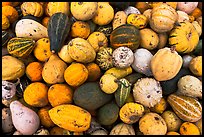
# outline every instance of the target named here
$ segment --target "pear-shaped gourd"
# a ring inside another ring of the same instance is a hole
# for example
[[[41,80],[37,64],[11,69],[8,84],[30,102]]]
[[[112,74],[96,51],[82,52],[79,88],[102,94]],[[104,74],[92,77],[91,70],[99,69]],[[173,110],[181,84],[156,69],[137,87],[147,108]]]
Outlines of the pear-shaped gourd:
[[[45,27],[41,24],[34,20],[30,19],[21,19],[21,20],[17,22],[15,29],[16,36],[19,37],[24,37],[31,38],[35,40],[39,40],[41,38],[47,38],[48,36],[47,28]]]
[[[42,76],[45,82],[49,84],[53,84],[60,83],[64,82],[64,71],[66,70],[67,66],[68,65],[57,56],[58,55],[52,54],[47,63],[46,62],[43,68],[42,75]]]
[[[12,118],[13,124],[16,129],[24,135],[31,135],[36,132],[40,124],[40,120],[37,114],[33,110],[28,108],[23,105],[18,101],[13,101],[12,103],[11,101],[10,107]]]

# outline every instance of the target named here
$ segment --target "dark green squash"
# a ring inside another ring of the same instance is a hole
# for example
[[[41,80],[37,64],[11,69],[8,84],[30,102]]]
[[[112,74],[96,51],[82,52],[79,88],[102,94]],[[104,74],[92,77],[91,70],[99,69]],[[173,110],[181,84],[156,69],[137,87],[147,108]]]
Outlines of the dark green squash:
[[[131,49],[132,50],[134,50],[138,48],[139,46],[141,37],[140,36],[139,31],[134,25],[128,24],[124,24],[120,26],[113,30],[110,36],[110,41],[111,47],[113,47],[115,49],[119,47],[127,47]]]
[[[120,79],[117,81],[117,82],[119,86],[118,87],[118,88],[114,94],[116,102],[119,107],[122,107],[126,102],[126,101],[130,94],[131,86],[130,82],[124,78]]]
[[[194,51],[193,50],[193,54],[198,56],[202,56],[202,40],[203,39],[199,40],[199,42],[196,47]]]
[[[11,39],[10,39],[7,45],[7,49],[9,53],[10,54],[15,57],[20,57],[24,58],[28,56],[33,50],[35,46],[35,41],[31,38],[24,38],[16,37]]]
[[[95,110],[111,100],[113,97],[113,95],[104,93],[100,88],[99,83],[97,82],[87,82],[78,87],[74,92],[73,99],[75,104],[78,106],[88,110]]]
[[[186,75],[192,74],[191,73],[188,69],[182,68],[181,68],[177,75],[172,79],[171,80],[163,81],[160,82],[162,89],[163,96],[164,95],[168,95],[172,93],[177,91],[178,87],[177,88],[177,84],[180,78]]]
[[[64,44],[65,40],[66,39],[68,35],[70,30],[71,24],[69,17],[66,14],[60,12],[53,14],[50,18],[48,24],[48,34],[50,41],[50,48],[53,53],[58,53]]]
[[[106,104],[100,108],[97,112],[97,121],[102,125],[112,125],[118,118],[119,112],[119,108],[115,102],[111,102],[107,104]]]

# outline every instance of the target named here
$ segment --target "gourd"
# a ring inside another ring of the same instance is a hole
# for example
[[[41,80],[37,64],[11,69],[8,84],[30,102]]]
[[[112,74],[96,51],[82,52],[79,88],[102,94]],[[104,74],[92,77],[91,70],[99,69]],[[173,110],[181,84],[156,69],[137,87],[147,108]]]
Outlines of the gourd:
[[[41,125],[47,128],[53,127],[55,125],[52,120],[51,120],[48,112],[51,108],[51,106],[45,106],[47,107],[43,107],[39,109],[37,113],[40,119],[40,121]]]
[[[158,6],[153,8],[151,14],[151,16],[149,22],[151,28],[155,31],[159,33],[163,32],[167,32],[171,30],[172,28],[173,30],[174,24],[177,20],[178,19],[178,15],[175,9],[170,6],[169,6],[165,3],[163,3]]]
[[[141,13],[142,14],[147,10],[151,7],[150,6],[147,2],[137,2],[135,6]]]
[[[173,110],[181,120],[191,122],[195,122],[199,120],[202,116],[202,107],[201,105],[195,98],[181,95],[171,94],[167,97],[167,102],[169,103]]]
[[[146,27],[148,22],[147,23],[148,20],[146,16],[142,14],[137,14],[134,13],[130,14],[127,18],[127,23],[130,24],[131,24],[135,26],[139,29],[142,29]]]
[[[198,97],[202,99],[202,83],[199,79],[195,77],[190,75],[186,75],[186,76],[181,77],[178,82],[177,84],[178,88],[178,91],[177,92],[182,95],[193,97],[195,98]]]
[[[34,40],[38,40],[42,38],[47,38],[48,36],[47,28],[42,25],[36,21],[35,21],[31,19],[23,19],[19,20],[16,24],[15,29],[16,37],[21,37],[32,38]]]
[[[166,33],[158,33],[159,41],[158,45],[157,46],[158,49],[164,48],[166,46],[168,38],[168,34]]]
[[[71,25],[69,18],[65,13],[59,12],[54,14],[50,17],[48,24],[48,28],[47,29],[50,42],[50,47],[51,51],[55,53],[56,51],[56,53],[60,51],[60,50],[64,44],[65,40],[69,33]]]
[[[132,68],[130,67],[120,69],[122,68],[119,68],[114,67],[109,69],[103,74],[110,74],[114,76],[119,79],[124,77],[132,73]]]
[[[108,25],[98,26],[96,30],[97,31],[101,32],[105,34],[105,36],[109,38],[110,35],[113,30],[112,24],[109,23]]]
[[[9,28],[10,27],[10,23],[7,17],[7,15],[6,17],[3,13],[2,18],[2,30],[5,30]]]
[[[177,22],[179,23],[187,21],[189,21],[189,17],[188,14],[182,11],[178,10],[177,12],[178,14],[178,18]]]
[[[142,29],[139,31],[141,37],[140,46],[143,48],[145,48],[149,50],[153,50],[154,49],[158,46],[159,42],[159,38],[156,32],[155,33],[152,29],[146,28]]]
[[[71,40],[68,44],[68,50],[70,57],[78,62],[84,63],[88,63],[94,61],[96,56],[96,53],[94,49],[87,40],[86,40],[82,38],[75,38]]]
[[[199,41],[199,37],[198,33],[194,27],[190,22],[181,22],[179,26],[177,26],[170,32],[169,37],[169,44],[174,46],[176,47],[176,51],[183,54],[185,53],[189,53],[193,51],[198,43]]]
[[[126,68],[128,67],[133,63],[134,59],[133,53],[131,49],[127,47],[120,47],[114,50],[112,55],[113,65],[118,68]]]
[[[42,71],[42,75],[43,79],[46,83],[51,84],[61,83],[65,81],[64,77],[64,73],[67,67],[67,64],[60,59],[57,55],[53,54],[49,59],[48,62],[45,63]]]
[[[28,57],[28,56],[33,50],[35,46],[35,41],[31,38],[20,38],[17,37],[10,39],[7,45],[7,49],[9,53],[10,54],[15,57],[20,57],[24,58]]]
[[[101,89],[98,82],[86,82],[77,88],[74,92],[73,98],[74,102],[76,105],[81,107],[87,110],[95,110],[102,106],[108,102],[113,98],[113,95],[104,93]]]
[[[96,62],[102,70],[106,70],[112,68],[113,66],[113,62],[112,57],[113,49],[109,47],[101,47],[97,53],[96,58]]]
[[[201,27],[202,29],[202,16],[201,16],[196,19],[196,20]]]
[[[183,124],[181,125],[179,130],[181,135],[200,135],[200,132],[198,128],[194,123],[188,122],[183,122],[185,123],[181,123]]]
[[[202,39],[200,40],[199,41],[196,47],[193,52],[193,54],[199,56],[197,55],[202,55]]]
[[[141,14],[139,10],[140,9],[135,8],[137,7],[132,6],[128,6],[124,11],[125,12],[127,16],[131,14]]]
[[[3,6],[2,9],[2,15],[5,15],[8,19],[10,23],[14,23],[18,18],[19,16],[17,11],[14,7],[7,5],[5,6]]]
[[[92,62],[93,63],[88,63],[86,66],[86,67],[88,71],[88,77],[87,81],[97,81],[100,77],[102,73],[101,74],[101,69],[100,68],[96,63]]]
[[[36,2],[23,2],[21,6],[21,8],[23,16],[28,15],[32,15],[37,17],[41,17],[43,15],[44,11],[43,7],[40,3]]]
[[[38,130],[32,135],[50,135],[49,131],[47,129],[43,128],[42,128]]]
[[[2,83],[2,99],[4,99],[8,100],[12,98],[16,95],[16,87],[19,83],[20,80],[18,79],[16,83],[14,83],[6,81],[3,80]]]
[[[134,85],[133,90],[133,95],[135,102],[139,103],[146,107],[153,107],[161,100],[162,96],[162,89],[159,82],[152,78],[143,78],[139,79]]]
[[[64,78],[66,82],[70,85],[74,87],[80,86],[82,84],[87,80],[88,76],[88,72],[87,68],[82,64],[80,63],[72,63],[69,67],[68,66],[64,72]]]
[[[83,21],[77,21],[72,24],[70,33],[71,37],[75,38],[78,37],[85,39],[87,39],[90,34],[91,30],[89,24]]]
[[[51,17],[52,15],[58,12],[60,12],[66,14],[68,17],[69,13],[69,2],[48,2],[45,9],[45,13]]]
[[[142,117],[144,112],[144,108],[143,105],[136,103],[127,103],[121,107],[119,113],[120,118],[124,123],[128,124],[132,124],[137,122]]]
[[[115,13],[114,18],[112,22],[113,29],[114,29],[124,24],[126,24],[127,16],[125,12],[123,11],[117,11],[119,12]]]
[[[150,62],[150,65],[154,78],[159,81],[164,81],[169,80],[175,77],[178,73],[182,66],[183,61],[181,56],[175,51],[174,47],[171,47],[171,49],[166,47],[166,48],[159,49],[156,53],[152,58]]]
[[[13,122],[12,124],[12,120],[10,108],[2,108],[2,132],[5,133],[9,133],[13,131],[14,127]]]
[[[135,131],[132,125],[130,124],[126,124],[122,122],[120,123],[119,123],[112,128],[110,132],[110,135],[135,135]]]
[[[192,23],[198,33],[199,37],[200,37],[202,33],[202,29],[198,22],[197,21],[193,21]]]
[[[114,76],[110,74],[104,74],[100,79],[99,83],[100,85],[101,90],[107,94],[111,94],[115,92],[116,91],[118,87],[117,78]]]
[[[197,76],[202,76],[202,56],[198,56],[194,58],[190,61],[189,68],[192,73]]]
[[[70,10],[72,14],[77,20],[81,20],[84,21],[92,19],[96,14],[97,12],[98,7],[98,3],[96,2],[71,2],[70,6]]]
[[[140,39],[141,37],[139,33],[139,30],[133,25],[129,24],[126,24],[122,25],[113,30],[110,35],[110,41],[111,47],[113,47],[115,49],[122,46],[130,48],[132,50],[134,50],[138,48],[140,43]]]
[[[25,73],[25,66],[23,62],[16,58],[8,55],[9,56],[3,56],[2,59],[2,80],[16,80],[18,78],[22,77]]]
[[[152,76],[152,74],[150,66],[150,62],[153,56],[151,52],[146,49],[142,48],[138,48],[140,49],[135,50],[134,55],[134,60],[131,66],[132,66],[133,69],[137,72],[144,74],[148,76]]]
[[[91,120],[91,116],[89,112],[82,108],[75,105],[67,104],[63,104],[65,105],[60,105],[53,108],[49,110],[49,115],[52,121],[58,126],[64,129],[71,131],[78,132],[82,132],[87,130],[90,126]]]
[[[68,45],[64,45],[58,53],[58,55],[64,62],[68,63],[72,63],[74,61],[70,56],[68,50]]]
[[[127,79],[123,78],[118,80],[117,79],[118,87],[114,94],[115,100],[118,106],[121,107],[126,103],[126,101],[128,98],[130,94],[131,89],[131,85],[129,81]]]
[[[159,102],[155,105],[153,105],[155,106],[149,109],[153,112],[159,113],[157,114],[162,114],[166,109],[168,104],[165,98],[163,97],[162,97]]]
[[[185,12],[188,14],[192,13],[194,9],[198,6],[198,2],[178,2],[177,7],[177,9]]]

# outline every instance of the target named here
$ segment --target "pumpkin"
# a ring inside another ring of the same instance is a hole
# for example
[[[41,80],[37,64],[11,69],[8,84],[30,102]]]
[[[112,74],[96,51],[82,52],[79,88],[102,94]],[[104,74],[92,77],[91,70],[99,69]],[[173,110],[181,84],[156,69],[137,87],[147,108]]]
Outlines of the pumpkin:
[[[92,19],[94,23],[100,25],[100,26],[102,25],[106,25],[108,24],[113,20],[114,16],[114,10],[111,5],[108,4],[110,3],[104,2],[98,2],[97,7],[98,5],[97,10],[95,16],[94,15]]]
[[[23,2],[21,6],[21,8],[23,16],[28,15],[29,15],[29,14],[37,17],[41,17],[43,15],[44,11],[43,7],[40,3],[36,2]]]
[[[48,24],[50,17],[47,16],[43,18],[42,21],[42,25],[46,27],[47,29],[48,25]]]
[[[135,6],[142,14],[147,10],[151,7],[150,6],[147,2],[137,2]]]
[[[88,71],[86,67],[82,64],[80,63],[73,63],[68,67],[67,67],[64,73],[64,78],[66,82],[70,85],[75,87],[80,85],[84,83],[87,80],[88,76]]]
[[[113,30],[110,35],[110,41],[111,47],[113,47],[115,49],[122,46],[125,47],[127,47],[131,49],[132,50],[134,50],[138,48],[140,43],[140,39],[141,37],[139,33],[139,30],[133,25],[129,24],[126,24],[122,25]]]
[[[135,26],[139,29],[145,28],[147,24],[148,19],[147,18],[147,17],[142,14],[135,14],[134,13],[130,14],[127,18],[127,23],[130,24],[134,25]]]
[[[53,107],[65,104],[71,104],[72,102],[73,92],[71,88],[66,84],[55,84],[51,86],[48,90],[48,98],[49,102],[52,106]],[[56,97],[57,95],[57,99]]]
[[[135,131],[132,125],[130,124],[126,124],[122,122],[120,123],[119,123],[112,128],[110,132],[110,135],[135,135]]]
[[[48,103],[48,96],[47,94],[48,88],[44,83],[38,82],[34,82],[32,83],[26,87],[25,91],[24,92],[23,97],[26,103],[32,106],[37,107],[43,107],[47,105]]]
[[[196,7],[190,15],[195,17],[195,19],[196,19],[201,16],[202,16],[202,12],[200,8]]]
[[[198,56],[194,58],[190,61],[189,68],[192,73],[197,76],[202,76],[202,56]]]
[[[89,63],[95,60],[96,54],[95,50],[94,49],[88,41],[82,38],[75,38],[71,40],[68,44],[68,51],[71,58],[79,62],[84,63]]]
[[[48,84],[52,84],[61,83],[65,81],[64,78],[64,73],[67,67],[67,64],[60,59],[57,55],[53,54],[54,55],[50,56],[49,60],[44,64],[42,74],[43,80]]]
[[[103,74],[110,74],[114,76],[119,79],[124,77],[132,73],[132,68],[131,67],[123,68],[118,68],[114,67],[109,69]]]
[[[100,78],[101,74],[102,74],[100,68],[97,64],[92,62],[93,63],[88,63],[86,66],[86,67],[88,71],[88,77],[87,81],[95,81]]]
[[[164,48],[166,46],[168,39],[168,34],[166,33],[158,33],[159,41],[158,45],[157,46],[158,49]]]
[[[197,126],[194,124],[190,122],[186,122],[182,123],[182,125],[180,127],[179,131],[181,135],[200,135],[200,132]]]
[[[87,40],[91,45],[94,49],[96,53],[97,52],[98,52],[101,47],[107,47],[108,45],[108,40],[104,33],[95,31],[96,32],[91,33],[88,38]]]
[[[176,51],[180,53],[188,53],[192,52],[195,48],[199,41],[199,37],[198,33],[194,27],[190,22],[181,22],[179,26],[177,26],[170,32],[169,37],[169,44],[174,46],[176,47]]]
[[[72,14],[77,20],[81,20],[84,21],[92,19],[96,14],[97,12],[98,7],[98,3],[96,2],[71,2],[70,6],[70,10]]]
[[[120,118],[124,123],[128,124],[132,124],[137,122],[142,117],[144,112],[144,108],[143,105],[136,103],[127,103],[121,107],[119,113]]]
[[[139,31],[141,37],[140,46],[149,50],[153,50],[154,49],[158,46],[159,42],[159,38],[156,32],[155,33],[152,29],[146,28],[142,29]]]
[[[64,105],[60,105],[53,108],[49,110],[49,114],[51,119],[54,123],[60,127],[70,131],[78,132],[82,132],[87,130],[90,126],[91,120],[91,116],[89,112],[82,108],[74,105],[68,104]]]
[[[195,77],[190,75],[186,75],[186,76],[181,77],[178,82],[177,84],[178,88],[177,94],[178,93],[182,95],[188,96],[196,98],[198,97],[202,99],[202,83],[199,79]]]
[[[33,50],[35,45],[35,41],[31,38],[20,38],[17,37],[10,39],[7,45],[7,49],[9,53],[9,54],[13,55],[15,57],[22,57],[24,58],[28,56]]]
[[[126,68],[128,67],[133,63],[134,59],[133,53],[131,49],[127,47],[120,47],[114,50],[112,55],[113,65],[118,68]]]
[[[134,85],[133,90],[133,95],[135,102],[139,103],[146,107],[153,107],[161,100],[162,96],[162,89],[159,82],[152,78],[143,78],[139,79]]]
[[[19,17],[18,14],[17,10],[13,7],[8,5],[7,6],[3,6],[2,9],[2,15],[5,15],[8,19],[10,23],[14,23],[18,18]]]
[[[74,92],[73,100],[76,105],[81,107],[87,110],[95,110],[102,106],[108,102],[113,98],[113,95],[104,93],[101,89],[99,83],[97,82],[86,82],[77,88]]]
[[[38,110],[38,117],[39,115],[41,125],[42,125],[47,128],[53,127],[54,125],[53,121],[51,120],[48,112],[51,108],[50,106],[47,106],[45,107],[40,108],[39,112]]]
[[[70,29],[71,26],[70,21],[68,17],[65,13],[60,12],[53,14],[50,18],[48,24],[48,29],[47,27],[48,34],[50,41],[50,48],[53,53],[58,52],[59,52],[62,47],[64,44],[65,40],[69,33]]]
[[[195,98],[181,95],[171,94],[167,97],[167,102],[169,103],[173,110],[181,120],[191,122],[195,122],[199,120],[202,116],[202,107],[201,105]]]
[[[58,12],[65,13],[63,14],[69,15],[69,2],[48,2],[45,8],[45,12],[47,15],[51,17],[52,15]]]
[[[177,10],[179,11],[177,11],[178,15],[178,19],[177,22],[179,23],[183,22],[188,21],[190,20],[188,14],[182,11]]]
[[[64,62],[68,63],[72,63],[74,61],[70,56],[68,50],[68,45],[64,45],[58,53],[58,55]]]
[[[115,13],[114,18],[112,22],[113,29],[117,28],[117,27],[122,25],[125,24],[126,24],[127,16],[125,12],[123,11],[117,11],[119,12]]]
[[[29,63],[26,68],[26,72],[25,70],[26,75],[32,82],[37,81],[41,81],[42,79],[42,75],[43,65],[39,62],[31,62],[33,63]]]
[[[113,124],[118,118],[119,116],[118,112],[119,114],[119,108],[116,103],[110,102],[110,103],[103,105],[105,106],[100,107],[98,111],[97,112],[97,121],[102,125],[109,125]]]
[[[16,58],[12,56],[6,55],[8,56],[3,56],[2,59],[2,80],[16,80],[18,78],[22,77],[25,73],[25,66],[23,62]]]
[[[202,33],[202,29],[198,22],[197,21],[193,21],[192,23],[198,33],[199,37],[200,37]]]
[[[2,29],[5,30],[9,28],[10,24],[9,20],[6,15],[3,14],[2,17]]]
[[[39,39],[38,41],[36,41],[34,50],[33,51],[34,55],[39,61],[43,62],[47,61],[52,54],[51,50],[50,49],[50,42],[49,38],[43,38]]]
[[[111,94],[115,92],[116,91],[118,87],[118,83],[116,82],[117,78],[114,76],[110,74],[105,74],[100,78],[100,82],[99,82],[101,90],[107,94]]]
[[[96,58],[96,62],[102,70],[106,70],[111,68],[113,67],[113,63],[112,56],[113,49],[109,47],[102,47],[102,49],[101,47],[97,53]]]
[[[174,26],[174,24],[177,20],[178,19],[178,15],[175,9],[170,6],[166,5],[168,4],[163,3],[158,6],[153,8],[151,14],[151,16],[149,22],[151,28],[155,31],[159,33],[163,32],[167,32],[171,30]]]
[[[192,13],[197,6],[198,6],[198,2],[178,2],[177,7],[177,9],[185,12],[188,14]]]
[[[77,21],[73,23],[71,27],[71,32],[70,32],[72,37],[74,38],[78,37],[86,39],[86,37],[87,39],[90,33],[90,27],[88,23],[81,21]]]
[[[156,53],[152,58],[150,62],[150,65],[154,78],[159,81],[164,81],[169,80],[175,77],[178,73],[182,66],[183,61],[181,56],[173,49],[173,46],[170,50],[170,48],[165,48],[159,49]]]
[[[118,87],[114,94],[115,98],[115,100],[118,106],[121,107],[126,103],[126,101],[130,94],[131,86],[130,82],[124,78],[120,79],[116,81],[118,83]]]

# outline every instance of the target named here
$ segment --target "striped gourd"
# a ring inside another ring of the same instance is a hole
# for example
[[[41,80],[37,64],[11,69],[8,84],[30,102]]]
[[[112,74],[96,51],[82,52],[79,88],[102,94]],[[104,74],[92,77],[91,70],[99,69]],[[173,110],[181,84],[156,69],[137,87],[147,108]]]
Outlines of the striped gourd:
[[[128,24],[124,24],[120,26],[113,30],[110,36],[110,42],[111,46],[115,49],[122,46],[127,47],[133,50],[137,49],[139,47],[140,41],[140,36],[139,31],[134,25]]]
[[[9,53],[10,54],[15,57],[20,57],[24,58],[28,56],[32,51],[33,50],[35,45],[35,41],[31,38],[24,38],[17,37],[10,39],[7,45],[7,49]]]
[[[119,79],[117,83],[118,83],[119,86],[115,93],[114,92],[116,102],[119,107],[122,107],[125,103],[130,93],[131,87],[131,85],[129,81],[124,78],[120,79]]]
[[[170,105],[179,118],[180,118],[185,121],[191,122],[195,122],[199,120],[202,116],[202,107],[200,103],[194,98],[181,95],[171,94],[170,94],[167,99],[167,101]]]
[[[50,48],[53,53],[55,53],[56,51],[56,53],[60,51],[60,50],[64,44],[65,40],[67,37],[69,33],[71,25],[71,23],[67,15],[63,13],[59,12],[54,14],[50,17],[48,24],[48,34],[50,41]]]
[[[9,33],[10,32],[4,31],[2,31],[2,46],[5,46],[7,44],[11,37]]]

